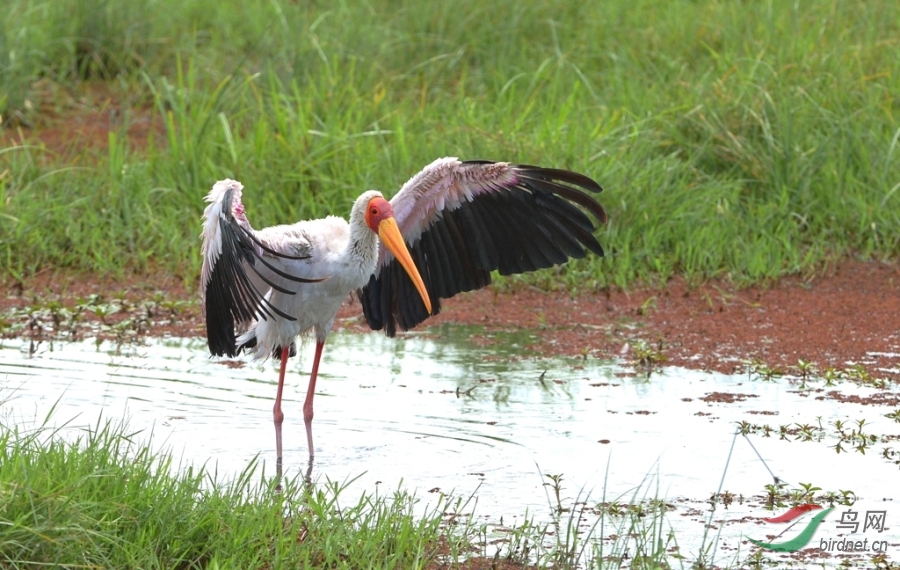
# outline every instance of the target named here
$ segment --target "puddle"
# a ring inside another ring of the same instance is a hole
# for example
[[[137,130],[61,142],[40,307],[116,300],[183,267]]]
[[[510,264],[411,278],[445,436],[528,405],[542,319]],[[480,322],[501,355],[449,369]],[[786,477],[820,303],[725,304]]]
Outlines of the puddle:
[[[646,379],[624,364],[531,358],[523,347],[532,340],[527,333],[499,337],[495,346],[472,346],[466,327],[441,328],[440,341],[414,335],[392,340],[377,334],[334,333],[329,337],[320,371],[314,426],[316,461],[312,477],[340,481],[360,477],[347,492],[381,489],[388,493],[401,484],[427,501],[429,491],[477,496],[476,517],[494,523],[516,524],[527,514],[548,523],[552,512],[546,475],[562,475],[562,501],[570,505],[574,500],[626,502],[643,482],[639,497],[662,499],[672,507],[667,516],[683,553],[691,558],[699,549],[712,498],[730,461],[722,489],[733,498],[728,507],[718,506],[713,529],[721,528],[720,559],[753,550],[741,533],[764,540],[775,533],[756,519],[773,514],[762,509],[762,496],[773,479],[749,442],[790,490],[808,482],[827,491],[851,490],[865,504],[878,504],[887,511],[887,529],[877,537],[888,540],[897,557],[900,508],[897,491],[896,439],[878,440],[861,452],[846,443],[844,453],[836,453],[838,420],[846,432],[864,418],[864,432],[882,437],[900,435],[900,424],[884,415],[895,410],[898,392],[844,383],[828,388],[823,381],[811,381],[807,390],[786,379],[767,381],[674,368],[661,368]],[[274,467],[274,433],[271,416],[277,373],[275,362],[231,364],[208,359],[204,340],[166,338],[133,347],[93,342],[39,344],[33,355],[29,341],[5,340],[0,348],[0,394],[5,422],[39,422],[55,404],[54,421],[76,427],[95,424],[98,418],[128,418],[131,429],[152,431],[155,443],[165,442],[183,460],[216,468],[221,479],[240,472],[256,454]],[[290,363],[285,392],[285,465],[287,472],[305,471],[307,451],[301,408],[312,358],[311,342]],[[747,422],[749,439],[734,436],[738,422]],[[828,537],[841,538],[833,515]],[[790,427],[783,440],[777,431],[781,425]]]

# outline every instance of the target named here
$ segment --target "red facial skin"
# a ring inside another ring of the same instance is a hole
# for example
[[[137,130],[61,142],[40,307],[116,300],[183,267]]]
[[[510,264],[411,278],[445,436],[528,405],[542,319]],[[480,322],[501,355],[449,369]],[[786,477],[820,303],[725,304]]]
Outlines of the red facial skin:
[[[394,217],[394,213],[392,207],[388,201],[380,197],[375,197],[370,200],[366,208],[366,215],[365,220],[369,228],[376,234],[379,232],[379,224],[385,219]]]

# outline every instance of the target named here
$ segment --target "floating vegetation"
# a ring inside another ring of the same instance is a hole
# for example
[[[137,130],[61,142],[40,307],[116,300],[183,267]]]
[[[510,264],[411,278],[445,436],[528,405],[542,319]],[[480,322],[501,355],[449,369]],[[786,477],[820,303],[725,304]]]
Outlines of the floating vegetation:
[[[852,490],[839,490],[825,491],[821,488],[810,483],[799,483],[799,487],[789,488],[787,483],[780,481],[765,485],[764,501],[767,509],[794,507],[798,505],[811,503],[820,504],[852,506],[858,499],[857,494]]]
[[[155,294],[142,296],[139,300],[130,299],[124,292],[109,297],[99,294],[64,300],[58,297],[44,298],[35,297],[27,306],[10,309],[0,316],[0,336],[8,338],[23,337],[35,342],[54,341],[76,341],[88,338],[95,338],[99,340],[113,340],[119,343],[135,342],[151,334],[157,334],[167,327],[177,326],[193,316],[195,302],[170,297],[158,290]]]
[[[759,424],[743,421],[737,423],[740,435],[758,435],[766,438],[777,437],[782,441],[825,442],[839,454],[852,450],[864,454],[878,444],[885,444],[897,440],[900,436],[878,435],[866,431],[865,427],[867,422],[865,418],[849,421],[839,419],[828,422],[828,428],[822,425],[821,418],[817,418],[816,423],[798,423],[777,425]],[[888,446],[881,450],[882,457],[900,466],[900,454]]]

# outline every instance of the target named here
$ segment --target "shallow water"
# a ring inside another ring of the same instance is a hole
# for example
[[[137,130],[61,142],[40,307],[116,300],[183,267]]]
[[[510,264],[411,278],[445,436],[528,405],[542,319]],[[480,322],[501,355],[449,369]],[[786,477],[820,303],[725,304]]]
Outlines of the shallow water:
[[[772,478],[750,443],[791,489],[808,482],[829,491],[849,489],[866,502],[886,505],[888,521],[900,518],[897,494],[898,467],[881,455],[891,442],[876,444],[866,452],[835,453],[836,438],[805,442],[753,435],[735,438],[736,422],[821,425],[865,419],[867,434],[900,434],[900,425],[883,415],[897,407],[836,402],[826,392],[867,397],[885,391],[844,383],[835,388],[813,381],[807,390],[788,380],[766,381],[673,368],[637,375],[630,365],[610,362],[534,358],[522,347],[532,340],[527,333],[499,337],[495,346],[478,347],[468,341],[472,329],[447,326],[434,338],[412,335],[390,340],[378,334],[334,333],[328,339],[317,388],[314,427],[316,454],[313,477],[341,481],[359,477],[350,490],[389,492],[401,484],[426,499],[435,491],[477,497],[476,516],[491,522],[520,523],[526,513],[546,522],[552,515],[545,474],[562,475],[562,501],[629,501],[639,485],[638,498],[660,498],[674,506],[668,517],[684,554],[696,552],[709,514],[709,497],[718,490],[727,461],[723,490],[749,499],[719,508],[713,520],[725,523],[718,546],[727,557],[746,534],[762,540],[772,530],[743,518],[772,515],[762,509],[759,498]],[[127,420],[132,429],[144,429],[186,461],[215,467],[222,479],[240,472],[258,453],[271,469],[274,464],[274,433],[271,412],[277,377],[276,362],[231,365],[208,358],[202,339],[164,339],[135,346],[88,342],[32,345],[27,341],[4,341],[0,350],[0,400],[5,400],[5,421],[39,422],[55,404],[53,421],[75,427],[95,424],[98,417]],[[300,359],[291,359],[285,390],[285,468],[289,473],[306,471],[307,450],[301,410],[312,356],[312,344],[300,347]],[[746,395],[731,403],[708,402],[701,399],[714,392]],[[897,531],[878,536],[898,543]]]

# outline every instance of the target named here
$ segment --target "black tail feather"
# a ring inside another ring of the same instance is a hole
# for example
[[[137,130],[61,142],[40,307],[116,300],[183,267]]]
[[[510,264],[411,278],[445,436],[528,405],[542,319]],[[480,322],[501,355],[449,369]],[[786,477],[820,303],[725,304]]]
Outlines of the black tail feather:
[[[257,346],[257,339],[254,333],[248,340],[236,347],[235,356],[243,352],[247,355],[254,348]],[[272,355],[273,358],[280,361],[281,357],[281,347],[274,347]],[[296,343],[292,342],[289,348],[289,357],[295,357],[297,353]]]

